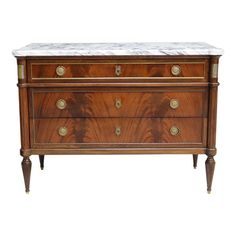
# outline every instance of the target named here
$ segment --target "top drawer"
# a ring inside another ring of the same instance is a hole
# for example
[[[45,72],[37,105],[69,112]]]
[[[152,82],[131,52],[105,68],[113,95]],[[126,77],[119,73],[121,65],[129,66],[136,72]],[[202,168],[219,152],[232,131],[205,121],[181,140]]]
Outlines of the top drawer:
[[[203,80],[207,75],[205,61],[182,62],[180,61],[154,62],[153,61],[147,62],[131,62],[133,61],[123,62],[118,61],[110,62],[66,62],[58,60],[57,61],[45,62],[42,60],[38,62],[31,61],[30,66],[30,77],[33,81],[37,82],[39,80],[54,80],[65,81],[79,79],[91,79],[122,79],[171,79],[198,79]]]

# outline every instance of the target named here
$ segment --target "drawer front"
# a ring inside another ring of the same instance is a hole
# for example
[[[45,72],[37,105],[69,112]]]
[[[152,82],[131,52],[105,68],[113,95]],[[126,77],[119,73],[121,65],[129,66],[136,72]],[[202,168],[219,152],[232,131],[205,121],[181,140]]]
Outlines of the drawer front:
[[[94,79],[114,78],[118,79],[139,78],[150,78],[175,79],[182,78],[199,79],[203,80],[206,75],[205,66],[205,62],[183,62],[179,61],[175,62],[174,61],[162,62],[151,62],[139,63],[132,62],[123,63],[125,62],[93,63],[79,63],[73,62],[69,63],[58,61],[54,61],[52,62],[31,62],[30,67],[31,77],[33,81],[37,82],[37,80],[53,80],[64,81],[78,79],[83,79],[87,78]]]
[[[113,92],[90,92],[62,91],[37,90],[31,90],[31,104],[33,112],[30,116],[35,118],[72,117],[151,117],[207,117],[207,91],[196,91],[188,92],[184,91],[176,92],[135,92],[131,93],[125,92],[121,93]]]
[[[206,119],[202,118],[123,118],[87,118],[69,119],[60,118],[56,119],[38,119],[32,120],[32,130],[31,141],[33,145],[42,144],[110,144],[141,144],[139,145],[148,144],[190,144],[205,145]]]

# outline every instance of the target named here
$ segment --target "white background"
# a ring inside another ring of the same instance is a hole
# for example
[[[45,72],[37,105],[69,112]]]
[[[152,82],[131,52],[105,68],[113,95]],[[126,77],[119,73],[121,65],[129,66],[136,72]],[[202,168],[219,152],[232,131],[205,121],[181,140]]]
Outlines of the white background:
[[[162,1],[152,0],[139,1],[121,0],[117,1],[107,0],[77,0],[57,1],[43,0],[39,1],[25,0],[16,1],[9,0],[1,2],[0,9],[0,113],[0,236],[14,235],[23,236],[62,235],[102,236],[159,235],[228,235],[236,235],[235,221],[236,203],[235,141],[235,84],[236,68],[235,63],[236,47],[235,26],[236,18],[234,1],[181,0],[177,1],[169,0]],[[19,154],[20,143],[16,59],[11,55],[12,50],[33,42],[131,42],[133,41],[204,41],[224,49],[225,53],[220,61],[219,80],[221,84],[219,91],[218,126],[216,166],[212,194],[208,195],[206,191],[205,168],[205,155],[200,156],[197,170],[192,169],[192,155],[184,155],[82,156],[46,156],[44,172],[40,170],[37,156],[32,156],[31,191],[29,195],[25,195],[20,163],[22,159]]]

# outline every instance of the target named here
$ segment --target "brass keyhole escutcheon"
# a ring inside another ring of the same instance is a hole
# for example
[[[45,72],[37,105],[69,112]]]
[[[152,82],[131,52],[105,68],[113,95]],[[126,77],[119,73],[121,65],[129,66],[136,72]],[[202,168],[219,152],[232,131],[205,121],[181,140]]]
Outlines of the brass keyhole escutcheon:
[[[59,99],[56,103],[56,107],[61,110],[65,109],[67,104],[65,100],[63,99]]]
[[[116,65],[115,68],[115,72],[116,76],[120,76],[121,74],[121,66],[120,65]]]
[[[116,127],[115,132],[116,135],[119,136],[121,135],[121,128],[120,127]]]
[[[63,76],[64,75],[66,70],[65,67],[61,66],[58,66],[56,69],[56,74],[59,76]]]
[[[176,99],[171,99],[170,102],[170,104],[169,104],[172,109],[177,109],[179,106],[179,101]]]
[[[173,125],[170,129],[170,132],[172,136],[174,136],[178,135],[180,131],[178,127],[174,126]]]
[[[60,127],[58,130],[58,134],[63,137],[64,136],[66,136],[68,132],[68,129],[65,127]]]
[[[116,108],[119,109],[123,106],[122,105],[121,99],[116,99],[115,104]]]
[[[178,65],[174,65],[171,67],[171,71],[172,75],[176,76],[180,75],[181,71],[181,67]]]

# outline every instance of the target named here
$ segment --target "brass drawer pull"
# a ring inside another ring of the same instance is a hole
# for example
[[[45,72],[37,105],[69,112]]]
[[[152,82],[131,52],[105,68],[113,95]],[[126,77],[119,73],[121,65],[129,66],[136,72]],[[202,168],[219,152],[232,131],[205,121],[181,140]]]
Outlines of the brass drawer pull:
[[[179,106],[179,101],[176,99],[171,99],[170,102],[170,104],[169,104],[172,109],[177,109]]]
[[[67,105],[66,101],[63,99],[59,99],[56,103],[56,107],[61,110],[65,109]]]
[[[171,71],[172,75],[176,76],[180,75],[181,71],[181,67],[178,65],[174,65],[171,67]]]
[[[68,132],[67,128],[65,127],[60,127],[58,130],[58,134],[61,136],[66,136]]]
[[[58,66],[56,69],[56,74],[59,76],[63,76],[64,75],[66,71],[65,67],[61,66]]]
[[[120,76],[121,74],[121,66],[120,65],[116,65],[115,68],[115,72],[116,76]]]
[[[177,126],[173,126],[170,128],[170,132],[172,136],[174,136],[178,135],[180,131],[179,128],[175,127]]]
[[[121,128],[120,127],[116,127],[115,132],[116,135],[119,136],[121,135]]]
[[[116,99],[115,104],[116,108],[119,109],[123,106],[122,105],[121,99]]]

